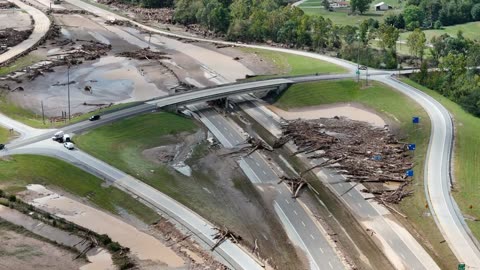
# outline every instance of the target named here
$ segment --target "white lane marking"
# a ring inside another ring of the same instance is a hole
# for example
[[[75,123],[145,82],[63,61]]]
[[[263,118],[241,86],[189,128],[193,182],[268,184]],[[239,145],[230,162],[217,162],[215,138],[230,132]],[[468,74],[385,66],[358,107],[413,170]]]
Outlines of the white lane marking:
[[[260,167],[260,164],[257,162],[255,162],[258,167]]]
[[[314,236],[311,234],[310,233],[310,237],[314,240],[315,240]]]
[[[353,197],[353,196],[349,191],[348,195],[351,197]]]
[[[343,184],[342,183],[338,183],[339,188],[340,187],[343,187]]]
[[[393,245],[393,241],[392,243],[391,239],[388,239],[388,242],[392,245]]]
[[[361,209],[362,207],[361,203],[358,203],[358,205]]]
[[[328,263],[330,268],[333,269],[333,267],[330,261]]]
[[[302,221],[301,222],[304,227],[306,227],[305,223]]]
[[[297,215],[299,214],[294,210],[293,211],[295,215]]]
[[[267,174],[264,170],[262,171],[264,175],[268,175]]]
[[[344,179],[348,179],[343,175],[341,174],[340,176]]]
[[[399,253],[401,257],[405,260],[406,259],[403,253]]]
[[[281,190],[280,189],[278,190],[279,194],[283,194]]]
[[[286,199],[285,200],[287,204],[289,204],[291,203]]]
[[[324,252],[322,248],[319,248],[322,254],[324,254]]]

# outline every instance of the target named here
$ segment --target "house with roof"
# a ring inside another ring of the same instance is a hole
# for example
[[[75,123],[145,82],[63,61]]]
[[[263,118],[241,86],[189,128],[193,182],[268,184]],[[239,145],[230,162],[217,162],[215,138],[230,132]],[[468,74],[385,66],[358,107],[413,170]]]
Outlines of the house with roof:
[[[380,3],[373,5],[375,6],[375,10],[378,11],[386,11],[392,9],[393,7],[383,2],[380,2]]]

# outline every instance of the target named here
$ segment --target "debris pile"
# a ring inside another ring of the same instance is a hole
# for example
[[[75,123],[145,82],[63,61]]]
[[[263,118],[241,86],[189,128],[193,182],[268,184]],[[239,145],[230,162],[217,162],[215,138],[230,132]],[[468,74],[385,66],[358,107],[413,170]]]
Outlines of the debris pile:
[[[291,192],[292,192],[292,196],[293,198],[297,198],[301,189],[306,185],[307,185],[307,181],[303,178],[301,176],[299,177],[295,177],[293,178],[285,176],[283,176],[279,179],[281,179],[279,183],[285,182],[288,186],[289,187]]]
[[[13,3],[8,1],[4,1],[0,2],[0,9],[9,9],[18,7]]]
[[[52,9],[54,10],[49,11],[55,14],[88,14],[93,16],[97,16],[96,15],[85,10],[81,9]]]
[[[130,27],[134,26],[130,21],[126,20],[119,20],[115,19],[113,20],[109,20],[105,22],[108,25],[114,25]]]
[[[335,117],[331,119],[323,119],[306,121],[302,120],[289,121],[283,127],[283,136],[274,146],[278,147],[291,140],[296,145],[298,150],[293,154],[303,153],[312,159],[322,159],[319,164],[302,173],[308,172],[314,168],[325,167],[330,167],[341,171],[347,181],[362,183],[368,188],[368,192],[375,194],[382,202],[397,203],[407,196],[411,195],[411,191],[406,190],[409,181],[405,175],[406,171],[414,166],[406,144],[400,142],[385,128],[377,128],[362,122]]]
[[[134,51],[128,51],[116,54],[119,56],[135,59],[142,60],[156,60],[169,59],[169,58],[166,53],[153,51],[147,48],[146,48]]]
[[[7,51],[7,47],[12,47],[20,43],[28,38],[32,32],[32,29],[25,30],[21,31],[16,30],[12,28],[7,28],[0,30],[0,53]]]
[[[229,230],[225,228],[226,229],[213,228],[218,232],[213,235],[213,239],[217,241],[216,242],[213,247],[212,245],[211,251],[213,251],[224,242],[227,240],[229,240],[233,242],[234,243],[239,243],[242,239],[242,237]]]
[[[104,4],[115,7],[123,11],[132,12],[141,19],[150,21],[154,21],[163,23],[167,24],[171,24],[174,12],[174,10],[170,8],[144,8],[124,3],[124,2],[113,0],[97,0],[98,3]]]

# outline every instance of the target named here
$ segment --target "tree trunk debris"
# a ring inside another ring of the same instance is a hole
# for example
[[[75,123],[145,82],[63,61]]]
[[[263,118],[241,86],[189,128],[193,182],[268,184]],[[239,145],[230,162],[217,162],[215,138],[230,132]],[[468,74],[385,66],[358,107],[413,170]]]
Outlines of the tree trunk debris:
[[[373,194],[384,203],[399,203],[403,198],[411,195],[413,191],[408,190],[409,181],[406,176],[406,171],[412,169],[414,165],[406,144],[400,142],[389,131],[387,127],[383,128],[374,127],[364,122],[354,121],[337,117],[329,119],[287,121],[282,127],[283,133],[282,137],[275,143],[274,147],[280,147],[291,140],[298,149],[293,155],[302,153],[311,159],[319,159],[320,163],[301,173],[302,177],[306,173],[317,168],[332,168],[342,172],[348,182],[362,183],[368,188],[364,191]],[[304,183],[298,179],[287,179],[290,185]],[[299,194],[295,191],[294,196]]]

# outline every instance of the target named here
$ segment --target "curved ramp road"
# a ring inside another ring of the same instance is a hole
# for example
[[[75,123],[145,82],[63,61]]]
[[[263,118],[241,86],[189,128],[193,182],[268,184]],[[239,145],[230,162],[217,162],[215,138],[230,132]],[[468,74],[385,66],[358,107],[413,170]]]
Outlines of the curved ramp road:
[[[428,152],[427,161],[425,165],[426,192],[429,196],[429,205],[437,224],[456,257],[462,262],[473,269],[480,269],[480,252],[470,231],[464,220],[462,215],[451,194],[451,179],[450,172],[452,148],[453,124],[448,111],[438,102],[433,98],[417,89],[403,83],[388,76],[381,76],[375,79],[388,85],[400,91],[413,99],[421,105],[427,112],[431,120],[432,126],[432,132]]]
[[[27,39],[13,47],[12,47],[6,52],[0,55],[0,66],[4,63],[22,54],[26,51],[30,49],[39,43],[41,39],[45,36],[49,29],[51,23],[48,17],[43,13],[37,9],[22,2],[18,0],[8,0],[13,3],[26,12],[31,15],[34,21],[34,28],[32,33]]]
[[[48,139],[25,146],[3,152],[0,155],[21,154],[33,154],[51,156],[64,160],[93,174],[108,178],[116,185],[141,198],[147,202],[168,215],[191,231],[199,238],[211,248],[216,241],[212,238],[216,232],[213,225],[203,218],[186,207],[161,192],[113,167],[104,162],[93,157],[79,150],[67,150],[61,144]],[[215,249],[215,253],[222,258],[227,266],[233,269],[258,270],[264,269],[260,263],[239,246],[228,240]]]
[[[480,253],[474,239],[465,223],[462,215],[450,193],[450,185],[451,181],[450,172],[450,160],[452,148],[453,128],[451,120],[447,110],[432,98],[417,89],[405,85],[387,76],[381,75],[382,71],[368,70],[372,75],[372,79],[376,79],[393,87],[413,98],[428,112],[432,122],[432,131],[425,168],[426,194],[437,224],[449,245],[459,260],[464,262],[470,267],[480,267]],[[287,49],[219,41],[180,35],[156,29],[136,22],[79,0],[65,0],[68,2],[106,19],[116,19],[128,20],[140,27],[150,31],[168,36],[215,43],[247,47],[294,54],[313,58],[333,63],[348,69],[352,74],[358,65],[349,61],[312,53]],[[17,0],[10,0],[33,15],[36,24],[34,33],[26,42],[31,45],[20,43],[21,47],[10,50],[6,53],[20,53],[35,44],[34,39],[41,39],[37,36],[47,31],[50,23],[46,17],[37,10],[22,3]],[[289,78],[296,82],[317,80],[312,76],[302,78]],[[0,58],[0,64],[7,60],[4,53]]]

